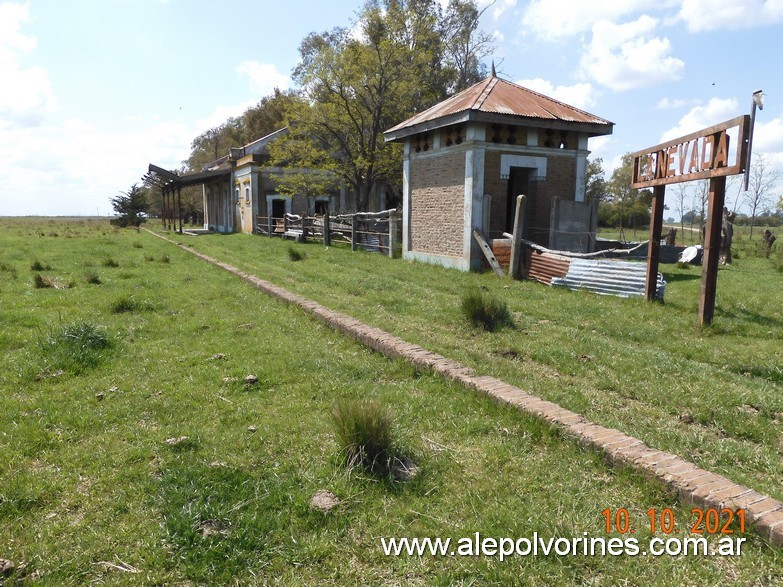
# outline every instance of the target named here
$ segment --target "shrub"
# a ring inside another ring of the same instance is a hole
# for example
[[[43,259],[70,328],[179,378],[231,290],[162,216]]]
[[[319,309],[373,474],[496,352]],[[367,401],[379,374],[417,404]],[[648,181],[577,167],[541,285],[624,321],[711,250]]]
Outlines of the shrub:
[[[512,318],[506,303],[483,292],[476,289],[472,289],[463,295],[461,307],[463,315],[475,326],[481,326],[487,331],[491,332],[507,326],[513,326]]]
[[[100,361],[105,351],[111,347],[111,340],[102,327],[87,321],[82,321],[64,325],[55,330],[50,330],[48,334],[39,339],[38,346],[45,363],[45,369],[49,371],[60,370],[78,374],[97,365]]]
[[[378,401],[367,401],[348,400],[337,403],[332,409],[331,416],[336,440],[349,470],[360,467],[372,474],[384,477],[391,477],[404,458],[401,453],[397,440],[392,419],[386,409]]]
[[[306,254],[296,249],[292,246],[288,246],[288,257],[290,261],[294,262],[302,260],[306,258]]]

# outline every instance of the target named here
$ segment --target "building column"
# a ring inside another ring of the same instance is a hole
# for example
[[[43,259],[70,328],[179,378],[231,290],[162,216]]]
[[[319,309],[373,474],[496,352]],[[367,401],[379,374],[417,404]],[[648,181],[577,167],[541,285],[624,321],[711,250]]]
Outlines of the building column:
[[[403,226],[402,231],[402,250],[404,255],[411,250],[410,226],[411,202],[410,167],[410,139],[406,139],[404,144],[403,163],[402,203],[402,222]]]
[[[473,229],[481,230],[483,226],[484,210],[484,182],[485,148],[480,146],[476,146],[466,151],[465,168],[464,213],[463,254],[464,269],[476,271],[481,269],[482,253],[473,236]]]

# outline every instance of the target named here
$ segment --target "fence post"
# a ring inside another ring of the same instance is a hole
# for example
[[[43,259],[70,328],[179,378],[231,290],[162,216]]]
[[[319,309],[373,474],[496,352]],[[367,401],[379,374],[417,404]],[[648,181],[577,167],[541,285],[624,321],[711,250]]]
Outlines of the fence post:
[[[356,250],[357,242],[357,226],[356,226],[358,219],[358,215],[354,214],[352,218],[351,237],[351,250],[354,251]]]
[[[302,244],[307,242],[307,237],[306,218],[305,214],[302,214],[301,219],[302,233],[301,240]]]
[[[323,242],[324,246],[328,247],[331,243],[330,234],[330,220],[328,212],[323,215]]]
[[[394,258],[396,246],[397,228],[397,219],[395,214],[390,212],[389,215],[389,236],[388,240],[389,246],[389,257]]]

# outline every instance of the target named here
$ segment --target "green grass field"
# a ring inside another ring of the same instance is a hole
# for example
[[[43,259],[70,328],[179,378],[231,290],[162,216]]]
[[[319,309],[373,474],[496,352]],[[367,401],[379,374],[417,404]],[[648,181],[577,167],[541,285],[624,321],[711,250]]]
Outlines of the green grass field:
[[[0,219],[0,345],[5,361],[0,373],[3,407],[0,416],[0,554],[18,567],[5,581],[45,585],[424,584],[449,585],[771,585],[783,583],[783,556],[750,531],[741,557],[544,556],[515,558],[383,555],[381,537],[532,537],[605,537],[603,509],[628,508],[640,542],[650,537],[646,511],[671,507],[685,534],[693,515],[661,487],[630,471],[608,467],[601,457],[534,419],[397,361],[389,361],[149,233],[114,229],[103,221]],[[665,267],[668,284],[665,305],[553,289],[534,283],[499,280],[490,274],[465,274],[335,247],[299,245],[306,258],[291,263],[286,241],[240,235],[191,237],[175,235],[176,240],[301,294],[516,385],[780,499],[781,492],[781,303],[779,261],[742,254],[733,267],[720,271],[715,326],[703,330],[696,325],[698,269]],[[422,470],[414,480],[399,484],[344,470],[329,420],[334,403],[351,398],[378,400],[389,409],[404,444]],[[516,327],[489,333],[468,324],[459,308],[463,291],[483,286],[508,303]],[[343,503],[327,515],[309,508],[309,500],[320,489],[332,490]]]

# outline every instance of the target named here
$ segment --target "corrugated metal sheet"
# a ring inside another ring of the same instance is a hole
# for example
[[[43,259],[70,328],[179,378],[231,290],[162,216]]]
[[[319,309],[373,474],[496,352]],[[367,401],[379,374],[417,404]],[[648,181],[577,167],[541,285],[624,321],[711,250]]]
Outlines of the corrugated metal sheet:
[[[552,278],[551,285],[567,286],[571,290],[584,289],[600,294],[615,295],[622,297],[643,297],[645,293],[646,271],[646,264],[626,261],[572,259],[565,277]],[[657,277],[656,298],[663,301],[666,283],[659,272]]]
[[[469,110],[548,120],[605,125],[609,128],[607,133],[611,133],[611,122],[528,89],[499,78],[491,76],[482,81],[391,128],[385,133],[393,133],[402,129]]]
[[[567,257],[549,253],[541,253],[532,251],[527,261],[527,275],[529,279],[533,279],[539,281],[548,285],[552,285],[553,279],[560,278],[565,278],[570,267],[571,259]]]

